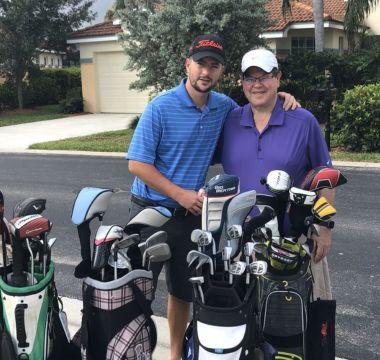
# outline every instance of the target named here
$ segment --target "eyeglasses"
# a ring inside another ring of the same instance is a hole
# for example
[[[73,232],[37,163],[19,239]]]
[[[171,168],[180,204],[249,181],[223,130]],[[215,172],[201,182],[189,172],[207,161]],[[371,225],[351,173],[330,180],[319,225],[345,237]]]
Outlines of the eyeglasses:
[[[257,81],[261,84],[265,84],[270,82],[273,79],[274,75],[272,74],[267,74],[269,75],[264,75],[260,77],[244,77],[243,80],[246,83],[250,85],[252,85]]]

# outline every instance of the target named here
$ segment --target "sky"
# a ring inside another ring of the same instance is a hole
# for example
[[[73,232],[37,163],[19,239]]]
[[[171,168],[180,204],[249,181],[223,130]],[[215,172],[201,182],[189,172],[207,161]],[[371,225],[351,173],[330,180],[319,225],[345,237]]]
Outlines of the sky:
[[[90,24],[93,25],[97,23],[103,22],[104,18],[104,16],[109,8],[111,7],[114,1],[115,0],[95,0],[93,5],[92,8],[93,11],[97,12],[97,14],[95,20]]]

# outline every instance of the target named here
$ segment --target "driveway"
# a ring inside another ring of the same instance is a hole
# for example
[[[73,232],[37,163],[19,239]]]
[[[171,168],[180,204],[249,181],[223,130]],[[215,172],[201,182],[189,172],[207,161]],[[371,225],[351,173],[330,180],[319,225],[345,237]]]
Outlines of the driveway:
[[[90,114],[84,115],[74,116],[53,120],[35,122],[10,126],[0,127],[0,152],[17,152],[26,150],[32,144],[42,142],[58,140],[73,137],[88,135],[108,131],[112,131],[126,129],[135,116],[132,114]]]

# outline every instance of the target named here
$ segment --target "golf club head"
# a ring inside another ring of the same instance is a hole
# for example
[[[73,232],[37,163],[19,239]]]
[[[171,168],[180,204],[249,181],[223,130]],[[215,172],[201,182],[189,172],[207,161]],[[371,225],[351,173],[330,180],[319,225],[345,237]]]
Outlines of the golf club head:
[[[232,247],[228,246],[225,246],[222,251],[222,260],[225,261],[229,261],[231,259],[232,253]]]
[[[119,240],[123,238],[124,234],[123,228],[117,225],[103,225],[99,227],[95,236],[94,243],[93,254],[91,266],[92,270],[99,270],[105,267],[107,263],[108,259],[110,253],[111,245],[114,241]]]
[[[242,226],[240,225],[231,225],[227,227],[226,234],[229,239],[235,239],[237,240],[241,238],[243,234]]]
[[[245,273],[246,268],[247,264],[245,262],[241,261],[236,261],[238,262],[235,262],[230,265],[229,272],[230,274],[236,276],[240,276]]]
[[[214,177],[204,186],[204,198],[202,212],[202,229],[212,232],[218,232],[222,227],[228,201],[238,194],[240,190],[239,184],[240,182],[237,176],[222,174]]]
[[[272,193],[276,195],[287,195],[292,183],[292,181],[290,175],[284,171],[280,170],[273,170],[268,173],[268,174],[266,178],[262,178],[260,182],[266,185],[267,189]]]
[[[52,238],[48,240],[48,246],[50,250],[54,245],[56,241],[56,238]]]
[[[156,244],[162,243],[166,243],[167,241],[167,233],[164,231],[158,231],[156,232],[150,236],[148,238],[146,241],[139,243],[138,247],[139,247],[141,254],[143,254],[146,248],[147,248]]]
[[[169,245],[166,243],[159,243],[147,248],[145,251],[143,255],[143,266],[145,266],[146,258],[147,257],[149,258],[149,262],[148,269],[150,268],[150,263],[153,262],[163,262],[169,260],[171,257],[171,251]]]
[[[191,250],[188,254],[186,260],[188,264],[189,267],[194,265],[197,260],[198,262],[196,268],[197,269],[201,268],[205,263],[209,264],[210,270],[210,274],[214,276],[214,271],[213,262],[210,256],[207,255],[199,251],[195,250]]]
[[[130,259],[127,254],[127,248],[123,248],[125,249],[119,249],[117,253],[117,260],[116,265],[117,269],[127,269],[132,272],[132,268],[131,264]],[[112,267],[115,267],[114,254],[115,248],[111,248],[110,254],[108,258],[108,265]]]
[[[254,261],[250,264],[249,265],[249,271],[252,275],[261,276],[266,274],[268,267],[268,265],[266,261],[258,260],[259,261]]]
[[[296,205],[301,206],[313,206],[317,196],[316,192],[312,191],[309,191],[294,187],[292,187],[289,191],[289,200]]]
[[[204,277],[202,276],[196,276],[198,277],[193,277],[189,278],[189,281],[193,284],[203,284],[204,282]]]
[[[326,167],[325,166],[321,166],[316,168],[309,171],[301,185],[301,188],[306,190],[313,191],[318,191],[324,188],[328,188],[331,189],[344,184],[347,183],[347,179],[338,169]]]
[[[153,207],[147,207],[140,211],[136,216],[131,219],[125,227],[124,230],[127,234],[132,233],[140,233],[140,230],[145,227],[160,227],[164,225],[172,216],[171,212],[167,208],[160,206]]]
[[[196,229],[192,231],[191,236],[191,241],[201,247],[205,247],[209,245],[213,242],[213,238],[211,232],[204,230],[198,229]]]
[[[257,253],[261,254],[267,251],[267,245],[263,242],[258,242],[254,241],[253,243],[252,241],[253,247],[253,249],[255,253]]]

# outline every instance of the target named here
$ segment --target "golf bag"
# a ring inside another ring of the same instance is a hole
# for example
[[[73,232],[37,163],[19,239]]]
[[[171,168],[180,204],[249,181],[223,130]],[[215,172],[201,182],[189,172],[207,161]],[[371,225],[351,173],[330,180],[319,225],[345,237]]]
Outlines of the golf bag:
[[[258,310],[260,322],[260,336],[265,360],[280,359],[294,359],[301,360],[305,359],[306,353],[306,332],[308,324],[308,309],[310,302],[310,296],[312,289],[312,278],[308,268],[308,263],[305,263],[301,270],[292,275],[281,275],[268,273],[258,278],[257,288],[258,294]]]
[[[184,343],[182,358],[186,360],[206,360],[210,359],[225,360],[252,359],[255,344],[255,333],[256,325],[254,313],[253,284],[248,290],[243,300],[234,287],[228,287],[215,284],[209,286],[204,295],[205,299],[204,304],[199,298],[194,290],[193,303],[193,319],[186,332]]]
[[[0,324],[1,343],[0,348],[0,359],[5,360],[27,359],[32,360],[51,360],[64,359],[70,357],[70,337],[65,320],[65,314],[62,310],[55,286],[54,279],[54,263],[50,262],[49,269],[45,277],[40,273],[36,271],[35,276],[37,284],[23,287],[14,287],[0,278],[0,293],[1,297],[0,302],[1,317]],[[8,274],[8,281],[10,278],[10,274]]]
[[[83,282],[83,314],[81,328],[73,339],[81,348],[82,359],[96,360],[113,359],[125,359],[129,360],[150,359],[157,342],[156,328],[151,317],[152,313],[150,304],[154,296],[153,280],[152,273],[144,270],[135,270],[116,280],[107,282],[98,281],[88,277]]]
[[[113,190],[87,187],[81,190],[76,199],[73,207],[72,216],[73,223],[77,225],[81,246],[82,262],[77,266],[75,275],[80,278],[84,277],[82,289],[83,303],[83,312],[81,328],[74,337],[73,341],[81,350],[81,358],[88,360],[121,359],[130,360],[151,359],[157,340],[156,328],[152,318],[151,303],[154,297],[153,275],[151,271],[140,269],[135,269],[126,273],[121,277],[110,281],[106,270],[105,279],[93,267],[91,261],[91,244],[90,221],[96,217],[101,220],[107,208]]]

